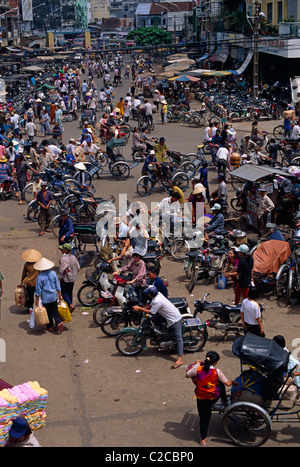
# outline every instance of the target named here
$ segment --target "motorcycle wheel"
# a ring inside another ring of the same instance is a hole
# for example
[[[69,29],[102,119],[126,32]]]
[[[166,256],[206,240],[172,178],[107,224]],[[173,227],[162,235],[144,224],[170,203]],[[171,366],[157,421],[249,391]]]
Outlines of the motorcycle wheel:
[[[82,306],[90,307],[94,307],[96,306],[98,301],[101,297],[100,289],[96,286],[94,285],[86,284],[82,286],[81,286],[79,290],[78,289],[77,297],[79,301]]]
[[[93,319],[96,325],[100,327],[105,317],[105,313],[107,312],[110,307],[110,304],[106,302],[102,302],[95,307],[93,311]]]
[[[132,342],[136,336],[136,333],[132,332],[125,332],[127,333],[122,333],[117,336],[116,341],[116,347],[117,349],[122,355],[127,356],[134,356],[138,354],[142,351],[142,347],[138,346],[132,347]]]
[[[188,285],[188,291],[191,293],[193,290],[195,286],[198,279],[199,267],[200,266],[193,266],[191,270],[191,279],[189,284]]]
[[[123,328],[127,326],[128,324],[127,320],[126,320],[125,316],[118,313],[114,314],[116,315],[110,315],[105,317],[102,321],[100,326],[103,333],[107,335],[108,336],[117,336]]]
[[[189,353],[191,353],[199,351],[205,346],[207,339],[207,338],[203,332],[199,329],[188,328],[183,334],[183,338],[184,342],[187,338],[188,340],[188,344],[184,345],[184,350]]]

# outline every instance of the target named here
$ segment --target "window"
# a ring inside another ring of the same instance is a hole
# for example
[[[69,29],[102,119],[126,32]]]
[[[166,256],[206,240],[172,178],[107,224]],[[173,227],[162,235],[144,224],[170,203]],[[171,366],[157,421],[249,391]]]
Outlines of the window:
[[[281,0],[279,3],[278,1],[277,8],[277,23],[282,22],[283,18],[283,3]]]
[[[268,23],[272,23],[273,19],[273,4],[271,3],[267,3],[267,19]]]

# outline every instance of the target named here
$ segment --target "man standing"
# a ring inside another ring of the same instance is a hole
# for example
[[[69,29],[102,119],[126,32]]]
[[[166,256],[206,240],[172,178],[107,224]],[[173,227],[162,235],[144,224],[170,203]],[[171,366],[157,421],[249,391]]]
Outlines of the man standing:
[[[15,161],[15,168],[17,176],[17,180],[21,198],[18,204],[23,204],[24,198],[24,189],[26,185],[27,181],[27,170],[30,170],[35,173],[39,173],[31,167],[27,162],[23,160],[23,156],[19,154],[19,155],[16,156]]]
[[[73,304],[73,290],[75,281],[80,268],[77,258],[72,254],[72,245],[69,243],[65,243],[65,244],[58,246],[62,253],[62,256],[59,262],[59,270],[61,274],[60,286],[63,299],[67,304],[71,313],[74,311],[75,307]]]
[[[164,321],[166,321],[169,328],[173,335],[176,344],[176,348],[178,356],[171,368],[175,369],[183,364],[183,350],[182,327],[182,318],[181,314],[177,308],[163,295],[158,290],[155,285],[150,285],[145,291],[151,299],[151,304],[143,307],[137,306],[133,306],[133,311],[140,311],[154,315],[154,322],[159,325]],[[156,317],[158,313],[160,316]]]
[[[31,118],[28,118],[28,120],[25,126],[25,134],[28,140],[32,142],[34,138],[37,134],[36,126],[34,122],[33,122]]]
[[[47,189],[47,182],[43,181],[41,184],[41,189],[42,190],[37,193],[37,199],[36,197],[39,207],[40,205],[40,220],[41,230],[39,236],[44,235],[44,231],[50,232],[49,226],[51,221],[51,212],[50,207],[52,200],[52,193],[48,190]]]
[[[260,236],[261,236],[265,235],[266,231],[267,218],[269,213],[270,212],[275,208],[274,204],[270,198],[266,195],[266,188],[262,186],[259,190],[260,198],[258,207],[257,211],[258,223],[258,228]]]

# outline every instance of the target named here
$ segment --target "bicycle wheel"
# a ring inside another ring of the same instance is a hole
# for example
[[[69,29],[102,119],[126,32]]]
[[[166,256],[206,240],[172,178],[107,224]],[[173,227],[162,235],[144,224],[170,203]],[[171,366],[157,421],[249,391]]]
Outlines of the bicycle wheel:
[[[184,192],[187,188],[189,184],[189,178],[187,174],[183,172],[178,172],[173,176],[172,180],[175,185],[176,186],[178,187]]]
[[[180,166],[180,170],[182,170],[186,175],[187,173],[188,178],[191,179],[195,176],[196,170],[197,170],[195,165],[193,162],[187,161],[185,162],[183,162]]]
[[[229,438],[237,445],[241,447],[258,447],[264,444],[269,439],[271,432],[271,419],[265,410],[256,404],[248,402],[239,402],[233,404],[225,411],[222,422],[224,431]]]
[[[220,124],[220,118],[214,115],[213,117],[212,115],[211,119],[210,117],[208,121],[210,122],[208,123],[213,123],[214,125],[216,124]]]
[[[26,215],[28,220],[35,222],[37,222],[40,209],[40,208],[36,200],[32,200],[29,204],[27,209],[27,213]]]
[[[284,126],[282,125],[278,125],[280,126],[276,126],[273,130],[273,136],[274,136],[276,140],[282,140],[284,136]]]
[[[288,274],[287,287],[286,294],[286,298],[287,304],[291,304],[291,300],[293,295],[294,287],[294,278],[295,274],[294,273],[294,269],[290,269]]]
[[[238,212],[242,212],[242,207],[238,204],[239,202],[238,198],[234,197],[235,198],[232,198],[230,202],[231,206],[234,210]]]
[[[282,297],[286,292],[287,290],[288,278],[289,268],[287,264],[282,264],[284,265],[281,265],[277,273],[276,277],[275,288],[276,294],[278,298]]]
[[[149,178],[146,174],[145,176],[142,176],[137,182],[137,193],[142,197],[149,196],[152,191],[154,186],[153,182],[150,177]]]
[[[170,250],[171,256],[176,260],[181,260],[185,258],[187,253],[189,252],[189,247],[187,243],[184,239],[176,239],[171,245]]]
[[[59,221],[61,217],[59,214],[52,219],[50,224],[50,228],[55,237],[58,238],[59,234]]]
[[[200,118],[196,115],[192,115],[188,120],[188,122],[191,127],[195,127],[196,128],[200,126],[201,126]]]
[[[123,162],[117,162],[111,166],[111,173],[114,178],[118,180],[125,180],[129,177],[130,173],[130,168],[128,164]]]
[[[24,200],[28,203],[29,203],[34,199],[33,184],[34,183],[28,183],[25,187],[23,193],[24,196]]]
[[[236,177],[231,176],[231,184],[233,188],[235,191],[242,188],[243,182],[243,181]]]

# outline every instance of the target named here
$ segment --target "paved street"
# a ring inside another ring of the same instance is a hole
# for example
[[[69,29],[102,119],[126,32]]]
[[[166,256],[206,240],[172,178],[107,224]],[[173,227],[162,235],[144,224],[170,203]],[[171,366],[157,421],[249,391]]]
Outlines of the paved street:
[[[0,203],[1,260],[0,269],[4,276],[4,291],[2,302],[1,336],[6,345],[6,362],[0,362],[0,377],[13,385],[29,381],[38,381],[49,393],[46,426],[36,434],[41,446],[60,447],[164,447],[190,449],[199,447],[199,430],[193,382],[185,378],[185,366],[175,370],[170,369],[175,356],[151,347],[136,357],[128,358],[122,357],[115,348],[115,340],[102,334],[101,329],[95,326],[91,310],[87,313],[78,306],[73,314],[73,321],[66,325],[67,330],[60,335],[30,329],[27,322],[29,317],[14,305],[14,289],[20,281],[23,266],[22,253],[25,249],[35,248],[57,265],[61,253],[57,247],[57,241],[50,232],[39,238],[39,227],[25,219],[27,204],[19,206],[16,199]],[[291,351],[296,349],[295,344],[300,335],[299,305],[286,308],[284,304],[270,296],[263,300],[267,307],[264,324],[266,336],[271,338],[276,334],[283,334]],[[165,256],[162,262],[162,273],[169,280],[169,296],[185,296],[192,310],[194,299],[202,297],[204,293],[210,292],[210,299],[231,303],[234,296],[233,289],[219,290],[212,285],[198,282],[193,295],[188,294],[182,263]],[[154,136],[165,136],[169,148],[185,153],[192,152],[203,139],[204,128],[195,129],[183,124],[160,125],[160,115],[156,114]],[[207,350],[215,350],[222,356],[218,366],[230,380],[241,374],[239,360],[231,354],[232,336],[224,343],[221,335],[209,330],[210,338],[201,354],[184,356],[185,365],[205,356]],[[112,193],[118,199],[118,194],[127,194],[129,201],[141,200],[136,192],[136,182],[142,168],[138,165],[127,180],[119,182],[107,175],[95,180],[96,195],[108,198]],[[290,447],[299,445],[299,427],[295,425],[274,423],[272,434],[266,446]],[[215,447],[232,447],[222,430],[222,415],[213,414],[209,432],[208,445]],[[79,137],[81,133],[78,123],[65,123],[64,143],[71,137]],[[239,138],[250,132],[252,122],[242,122],[234,126]],[[122,88],[116,88],[116,98],[126,95],[131,81],[124,80]],[[158,192],[143,200],[148,205],[165,197],[165,192]],[[216,168],[209,168],[209,180],[212,187],[216,184]],[[271,131],[278,121],[260,123],[260,128]],[[75,294],[86,274],[84,267],[80,272],[75,287]],[[123,152],[130,161],[131,140]],[[233,194],[232,188],[228,185],[229,193]],[[199,105],[193,101],[193,108]],[[203,319],[210,318],[203,314]]]

